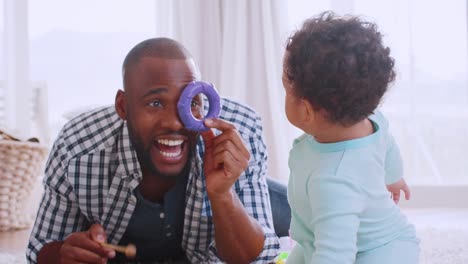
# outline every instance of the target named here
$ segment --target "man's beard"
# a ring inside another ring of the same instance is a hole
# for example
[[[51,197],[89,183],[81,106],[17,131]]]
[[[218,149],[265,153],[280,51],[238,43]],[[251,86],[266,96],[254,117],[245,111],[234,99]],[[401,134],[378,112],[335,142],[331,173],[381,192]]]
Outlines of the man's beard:
[[[134,131],[133,127],[127,122],[128,129],[130,141],[134,148],[138,158],[139,163],[141,167],[142,171],[148,171],[151,175],[168,180],[177,178],[180,175],[188,172],[190,167],[191,160],[194,155],[195,150],[192,146],[195,144],[195,140],[188,140],[187,142],[188,146],[184,146],[189,148],[188,157],[187,162],[184,167],[179,173],[175,174],[168,174],[161,172],[153,162],[151,156],[151,152],[152,144],[148,144],[145,148],[145,145],[141,139]]]

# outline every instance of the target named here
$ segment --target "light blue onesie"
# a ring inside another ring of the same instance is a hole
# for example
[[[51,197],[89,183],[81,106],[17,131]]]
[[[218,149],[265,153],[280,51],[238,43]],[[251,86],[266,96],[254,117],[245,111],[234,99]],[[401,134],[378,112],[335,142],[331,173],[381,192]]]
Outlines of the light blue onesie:
[[[318,143],[312,135],[305,134],[295,140],[289,159],[290,175],[288,189],[288,199],[292,209],[291,236],[297,243],[286,263],[341,264],[353,263],[366,264],[383,264],[387,263],[412,264],[418,263],[419,249],[419,241],[416,237],[415,230],[392,200],[385,185],[397,182],[402,176],[402,163],[398,147],[388,129],[388,123],[381,113],[378,112],[368,118],[373,122],[375,132],[367,137],[334,143]]]

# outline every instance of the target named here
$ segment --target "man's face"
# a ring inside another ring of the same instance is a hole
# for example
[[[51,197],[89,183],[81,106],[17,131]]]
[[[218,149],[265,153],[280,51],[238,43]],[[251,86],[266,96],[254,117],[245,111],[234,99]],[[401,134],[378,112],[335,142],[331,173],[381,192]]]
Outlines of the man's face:
[[[126,104],[126,118],[132,143],[135,148],[143,171],[157,176],[169,178],[178,176],[187,166],[195,145],[197,133],[186,130],[178,116],[177,103],[182,90],[188,83],[197,79],[197,71],[192,60],[145,57],[137,65],[126,72],[124,79]],[[200,119],[202,109],[200,96],[196,96],[192,102],[192,113]]]

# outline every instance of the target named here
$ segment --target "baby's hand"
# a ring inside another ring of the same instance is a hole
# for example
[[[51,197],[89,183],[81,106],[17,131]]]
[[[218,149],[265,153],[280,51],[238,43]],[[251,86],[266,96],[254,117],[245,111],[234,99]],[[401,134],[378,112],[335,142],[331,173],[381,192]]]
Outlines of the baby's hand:
[[[411,196],[410,190],[404,179],[403,178],[401,179],[395,183],[388,185],[387,186],[388,191],[390,192],[393,199],[397,205],[400,199],[400,192],[403,191],[405,195],[405,199],[408,200],[410,199],[410,194]]]

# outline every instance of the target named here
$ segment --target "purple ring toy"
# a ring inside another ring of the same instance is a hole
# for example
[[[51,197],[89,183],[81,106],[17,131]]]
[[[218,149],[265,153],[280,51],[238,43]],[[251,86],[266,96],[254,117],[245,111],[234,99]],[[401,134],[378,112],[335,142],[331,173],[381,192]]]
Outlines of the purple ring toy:
[[[187,129],[200,132],[210,129],[204,125],[203,120],[207,118],[217,118],[219,114],[220,110],[220,98],[213,84],[205,82],[198,81],[189,83],[184,89],[181,94],[177,105],[178,109],[179,116],[183,123]],[[191,108],[192,98],[201,93],[206,95],[209,102],[209,110],[207,115],[202,119],[198,119],[194,117]]]

